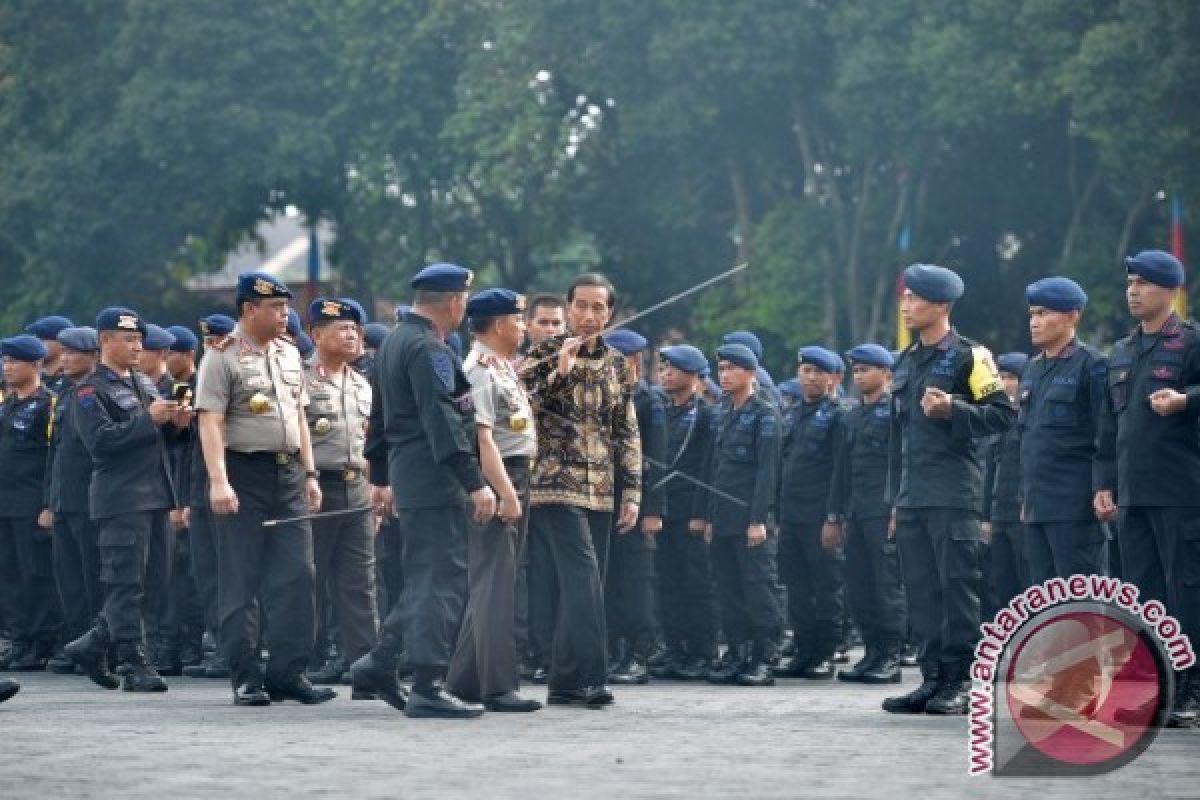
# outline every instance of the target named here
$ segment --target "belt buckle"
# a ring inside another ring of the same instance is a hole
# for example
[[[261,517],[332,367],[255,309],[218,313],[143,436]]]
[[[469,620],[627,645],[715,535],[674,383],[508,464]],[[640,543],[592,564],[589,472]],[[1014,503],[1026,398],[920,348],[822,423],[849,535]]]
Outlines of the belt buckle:
[[[344,481],[349,482],[357,480],[359,476],[359,470],[349,468],[344,471],[342,476]]]
[[[276,464],[280,466],[284,466],[290,463],[291,457],[286,453],[276,453],[275,458]]]

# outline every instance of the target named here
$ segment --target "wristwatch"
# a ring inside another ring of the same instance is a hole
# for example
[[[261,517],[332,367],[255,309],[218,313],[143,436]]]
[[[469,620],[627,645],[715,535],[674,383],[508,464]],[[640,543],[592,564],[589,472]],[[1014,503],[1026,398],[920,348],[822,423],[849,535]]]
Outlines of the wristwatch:
[[[318,471],[314,470],[307,470],[305,474],[307,479],[318,479],[319,475]]]

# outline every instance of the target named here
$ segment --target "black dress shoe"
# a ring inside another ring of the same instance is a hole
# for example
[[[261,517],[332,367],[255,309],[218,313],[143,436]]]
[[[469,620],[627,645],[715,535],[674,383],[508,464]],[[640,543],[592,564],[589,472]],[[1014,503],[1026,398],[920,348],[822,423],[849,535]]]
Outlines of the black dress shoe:
[[[770,667],[764,660],[755,659],[745,664],[743,669],[735,678],[736,684],[740,686],[753,687],[767,687],[775,685],[775,677]]]
[[[234,704],[238,706],[245,706],[256,707],[267,706],[271,704],[271,698],[263,688],[261,681],[257,680],[251,680],[237,686],[234,690]]]
[[[40,646],[29,646],[22,649],[18,657],[11,661],[8,666],[9,671],[45,671],[49,658]]]
[[[615,702],[615,697],[607,686],[602,685],[585,688],[585,701],[589,706],[598,707],[610,705]]]
[[[523,698],[516,693],[511,691],[505,693],[491,696],[485,699],[483,704],[487,711],[494,712],[505,712],[520,713],[538,711],[544,706],[538,700]]]
[[[645,663],[635,655],[630,654],[608,677],[610,683],[621,685],[641,685],[649,682],[649,674]]]
[[[565,689],[551,690],[548,694],[547,702],[549,705],[570,706],[598,709],[613,703],[615,699],[607,687],[599,686],[597,687],[586,687],[578,689]]]
[[[10,699],[18,693],[20,689],[20,685],[14,681],[6,679],[0,679],[0,704]]]
[[[933,697],[928,700],[924,709],[927,714],[943,716],[962,716],[967,714],[969,709],[971,681],[956,680],[944,684]]]
[[[296,675],[290,678],[278,681],[266,680],[265,687],[271,702],[281,702],[289,699],[308,705],[313,705],[323,703],[335,698],[337,694],[335,690],[324,687],[315,687],[302,675]]]
[[[319,669],[307,673],[307,677],[313,684],[324,685],[335,685],[341,683],[342,676],[350,668],[345,658],[339,656],[328,661]]]
[[[483,705],[465,702],[446,691],[439,683],[431,687],[425,687],[420,690],[414,688],[410,693],[404,713],[407,717],[417,718],[467,719],[481,717],[485,709]]]
[[[46,666],[47,670],[55,674],[73,674],[75,670],[75,664],[61,649],[48,661]]]
[[[395,658],[381,652],[377,655],[373,650],[355,661],[350,668],[352,691],[352,699],[361,700],[382,699],[394,708],[401,711],[405,710],[410,698],[408,691],[401,685],[397,676]]]

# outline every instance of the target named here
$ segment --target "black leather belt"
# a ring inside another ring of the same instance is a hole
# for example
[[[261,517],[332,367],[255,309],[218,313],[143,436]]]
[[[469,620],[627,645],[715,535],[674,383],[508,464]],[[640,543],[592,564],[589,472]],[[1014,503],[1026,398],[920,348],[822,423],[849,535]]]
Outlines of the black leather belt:
[[[298,463],[298,452],[275,452],[265,451],[245,452],[234,450],[227,451],[241,457],[264,461],[269,460],[280,466],[285,466]]]
[[[319,470],[320,480],[349,482],[353,482],[365,477],[365,472],[361,469],[349,467],[341,470]]]

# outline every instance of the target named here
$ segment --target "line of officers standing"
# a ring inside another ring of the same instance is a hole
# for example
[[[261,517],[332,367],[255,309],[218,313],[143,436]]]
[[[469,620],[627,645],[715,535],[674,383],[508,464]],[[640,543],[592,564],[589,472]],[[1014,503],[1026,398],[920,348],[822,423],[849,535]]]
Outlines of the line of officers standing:
[[[762,687],[782,677],[884,684],[900,682],[906,640],[915,643],[922,684],[882,703],[890,713],[965,714],[979,622],[1029,584],[1076,573],[1117,573],[1164,603],[1193,638],[1200,630],[1200,345],[1195,324],[1171,313],[1184,268],[1167,252],[1146,251],[1128,259],[1127,301],[1139,326],[1106,357],[1075,337],[1087,294],[1068,278],[1046,278],[1026,288],[1035,356],[990,354],[950,326],[950,311],[965,289],[955,272],[926,264],[906,269],[902,315],[917,341],[901,354],[867,343],[848,351],[858,401],[842,396],[842,358],[818,345],[799,350],[797,377],[776,387],[761,366],[762,344],[748,331],[730,333],[716,352],[717,385],[702,351],[682,343],[659,349],[656,385],[643,376],[647,340],[630,330],[609,331],[617,292],[601,275],[581,275],[561,298],[487,289],[468,299],[471,271],[451,265],[428,266],[413,279],[414,301],[373,356],[362,352],[363,311],[351,300],[319,300],[309,309],[315,352],[307,365],[287,339],[289,290],[270,275],[248,272],[238,283],[239,320],[206,319],[206,357],[194,373],[195,336],[181,328],[161,351],[179,353],[168,370],[138,361],[167,340],[129,309],[106,309],[88,329],[60,329],[62,373],[39,383],[38,367],[50,354],[37,332],[3,341],[9,395],[3,409],[0,540],[6,625],[15,644],[7,668],[28,670],[56,657],[110,688],[165,691],[155,663],[170,669],[191,643],[192,674],[231,678],[237,705],[326,701],[335,694],[310,682],[351,682],[356,699],[381,698],[411,716],[467,717],[541,707],[518,693],[520,677],[549,685],[549,703],[597,708],[614,702],[607,683],[640,683],[653,676]],[[1200,679],[1193,668],[1180,681],[1169,724],[1193,726],[1200,706]],[[852,622],[862,634],[864,657],[839,673],[834,657]],[[1054,697],[1083,698],[1097,690],[1075,670]],[[452,338],[466,316],[475,339],[465,359]],[[169,581],[170,567],[190,561],[193,581]],[[202,662],[198,635],[207,629],[216,645]]]

